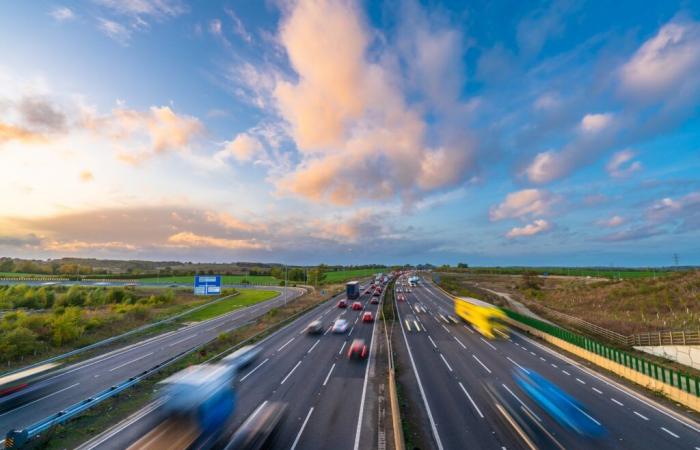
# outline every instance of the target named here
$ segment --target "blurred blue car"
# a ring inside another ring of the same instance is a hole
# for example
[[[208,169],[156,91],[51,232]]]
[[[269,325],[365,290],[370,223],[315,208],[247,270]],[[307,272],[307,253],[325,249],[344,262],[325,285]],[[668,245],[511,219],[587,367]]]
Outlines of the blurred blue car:
[[[607,434],[606,430],[601,423],[591,416],[580,403],[557,386],[539,374],[529,369],[527,371],[519,369],[514,376],[516,382],[534,401],[560,424],[573,430],[583,436],[594,438],[600,438]]]

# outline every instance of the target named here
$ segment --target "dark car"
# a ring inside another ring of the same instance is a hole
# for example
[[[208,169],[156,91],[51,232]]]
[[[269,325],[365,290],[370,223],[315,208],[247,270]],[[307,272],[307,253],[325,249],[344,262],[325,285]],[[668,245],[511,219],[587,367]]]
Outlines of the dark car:
[[[377,297],[372,297],[370,301],[371,304],[378,304],[379,302],[379,298]]]
[[[347,306],[347,301],[345,299],[341,299],[337,304],[337,307],[340,308],[346,308]]]

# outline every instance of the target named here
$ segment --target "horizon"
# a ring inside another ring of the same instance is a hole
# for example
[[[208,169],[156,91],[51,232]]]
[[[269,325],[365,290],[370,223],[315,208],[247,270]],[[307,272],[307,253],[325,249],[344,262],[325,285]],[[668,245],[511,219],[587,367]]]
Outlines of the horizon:
[[[419,264],[467,264],[480,267],[695,267],[700,263],[700,5],[679,0],[644,5],[628,0],[609,5],[572,1],[465,4],[455,2],[311,0],[191,4],[178,0],[142,1],[73,1],[0,3],[0,190],[0,256],[28,259],[87,258],[124,260],[222,262],[231,260],[303,265]]]

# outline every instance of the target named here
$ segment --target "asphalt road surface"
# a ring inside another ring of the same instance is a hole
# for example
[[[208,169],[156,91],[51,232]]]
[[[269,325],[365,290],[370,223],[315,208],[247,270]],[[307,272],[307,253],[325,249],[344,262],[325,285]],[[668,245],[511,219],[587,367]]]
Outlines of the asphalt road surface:
[[[12,429],[22,429],[118,383],[122,382],[180,353],[214,339],[221,333],[232,330],[263,314],[272,308],[297,297],[304,291],[293,288],[287,289],[286,298],[283,288],[268,288],[281,292],[275,298],[205,321],[193,324],[98,356],[71,366],[65,371],[52,378],[52,391],[40,398],[11,410],[0,414],[0,430],[3,434]]]
[[[280,427],[276,443],[278,448],[291,449],[365,449],[377,447],[376,376],[383,378],[383,374],[375,374],[372,351],[367,360],[348,360],[346,353],[352,339],[364,339],[368,346],[372,343],[376,321],[364,324],[359,316],[365,311],[371,311],[375,317],[379,305],[370,305],[370,295],[363,293],[360,298],[364,308],[362,312],[338,308],[335,303],[338,297],[300,317],[259,344],[264,350],[256,361],[240,375],[236,387],[238,401],[232,424],[234,429],[265,402],[283,402],[287,404],[286,418]],[[126,448],[158,424],[157,403],[83,445],[82,449],[111,449]],[[330,331],[331,323],[339,317],[350,321],[346,334],[334,334]],[[318,318],[324,325],[324,335],[310,335],[306,333],[307,324]]]
[[[402,334],[398,339],[404,344],[397,348],[399,363],[407,370],[412,372],[413,382],[403,388],[412,390],[406,394],[417,403],[423,414],[423,426],[430,430],[433,447],[439,449],[490,448],[526,448],[519,434],[500,411],[486,387],[490,386],[503,401],[531,416],[532,420],[542,425],[539,448],[654,449],[700,449],[700,431],[698,424],[599,374],[516,332],[510,332],[510,338],[488,341],[460,320],[454,324],[447,316],[454,316],[452,300],[427,281],[404,295],[407,301],[397,301]],[[591,440],[561,426],[525,394],[514,381],[513,374],[517,367],[533,370],[550,380],[581,402],[592,419],[607,428],[607,435],[601,439]]]

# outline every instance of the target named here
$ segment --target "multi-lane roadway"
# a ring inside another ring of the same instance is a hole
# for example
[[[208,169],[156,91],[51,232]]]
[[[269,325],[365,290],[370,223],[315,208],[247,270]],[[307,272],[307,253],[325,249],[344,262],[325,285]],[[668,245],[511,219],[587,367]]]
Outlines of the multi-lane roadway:
[[[12,429],[22,429],[95,394],[142,372],[183,352],[215,339],[220,334],[235,329],[263,314],[272,308],[292,300],[302,294],[304,290],[293,288],[268,288],[277,290],[281,293],[272,299],[205,321],[196,323],[98,356],[76,364],[69,367],[50,380],[52,390],[42,397],[6,412],[0,413],[0,432],[3,434]]]
[[[409,395],[420,405],[434,449],[489,448],[527,448],[512,416],[501,412],[497,404],[509,403],[515,411],[530,417],[540,440],[534,443],[540,448],[557,448],[700,449],[700,431],[697,424],[693,422],[532,340],[517,332],[511,332],[507,339],[487,340],[461,321],[453,322],[448,316],[453,313],[452,300],[426,280],[422,285],[403,293],[406,301],[397,301],[403,346],[397,349],[401,364],[412,372],[415,389]],[[558,423],[518,388],[513,376],[516,370],[537,371],[581,402],[590,420],[600,424],[608,431],[602,439],[585,438]]]

